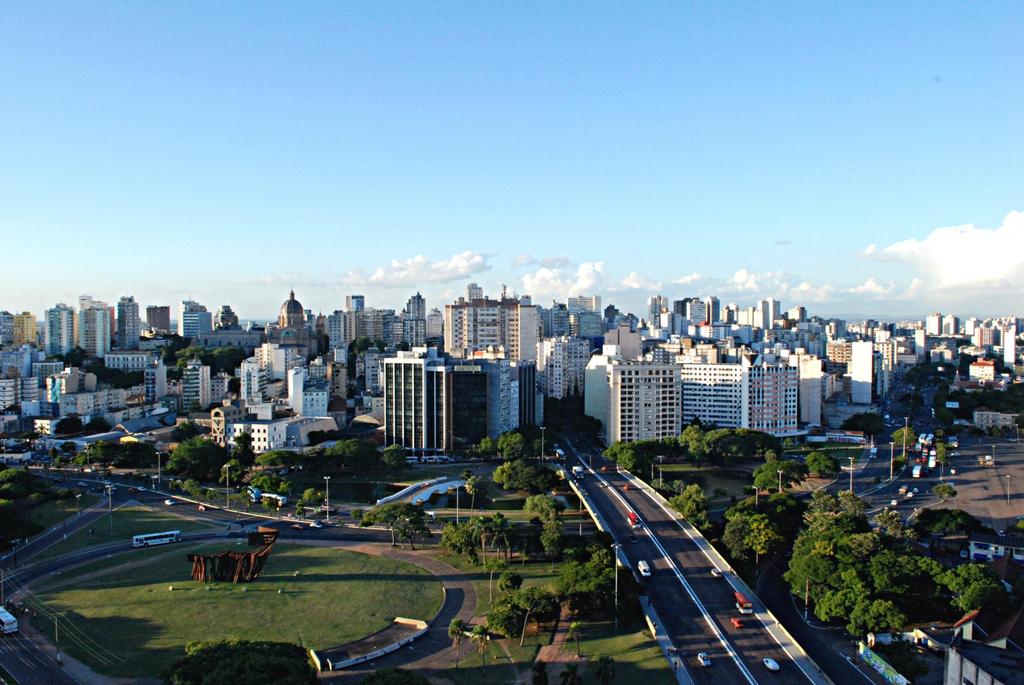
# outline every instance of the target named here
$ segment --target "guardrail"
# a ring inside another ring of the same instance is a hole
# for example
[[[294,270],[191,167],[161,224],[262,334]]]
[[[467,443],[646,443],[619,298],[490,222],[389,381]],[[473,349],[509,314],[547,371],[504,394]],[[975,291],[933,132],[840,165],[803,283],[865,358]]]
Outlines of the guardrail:
[[[699,531],[674,510],[665,498],[653,488],[630,472],[620,469],[619,473],[650,497],[667,513],[672,517],[697,547],[703,553],[723,572],[723,576],[737,592],[741,592],[751,598],[757,598],[755,593]],[[790,655],[810,681],[820,685],[832,685],[832,682],[799,643],[758,598],[762,609],[755,614],[782,649],[788,654],[787,645],[792,646],[811,669],[804,668],[794,655]]]

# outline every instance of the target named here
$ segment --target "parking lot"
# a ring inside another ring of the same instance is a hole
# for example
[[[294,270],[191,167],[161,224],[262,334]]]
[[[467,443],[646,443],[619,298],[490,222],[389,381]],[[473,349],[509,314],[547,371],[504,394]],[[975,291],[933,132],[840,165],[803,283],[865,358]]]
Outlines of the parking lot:
[[[1007,530],[1014,524],[1017,517],[1024,515],[1024,445],[1009,440],[970,436],[963,434],[960,438],[959,456],[951,459],[950,467],[956,471],[955,475],[946,470],[945,479],[953,484],[957,492],[955,506],[972,514],[984,523],[997,531]],[[994,456],[992,465],[979,465],[979,459],[988,455]],[[938,480],[936,473],[926,480],[929,490]],[[954,506],[952,500],[944,506]]]

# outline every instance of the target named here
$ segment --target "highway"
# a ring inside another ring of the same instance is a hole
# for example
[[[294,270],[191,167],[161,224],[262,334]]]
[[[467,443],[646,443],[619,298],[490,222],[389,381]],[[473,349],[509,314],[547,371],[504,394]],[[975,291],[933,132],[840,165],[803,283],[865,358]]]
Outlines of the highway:
[[[727,577],[715,578],[711,573],[713,562],[659,503],[602,459],[594,457],[594,468],[576,481],[619,543],[636,576],[637,561],[646,560],[651,566],[651,578],[639,578],[645,584],[648,596],[680,654],[694,683],[736,684],[829,682],[806,658],[799,664],[792,656],[792,644],[785,650],[756,616],[741,616],[735,607],[734,590]],[[632,530],[626,518],[628,511],[634,511],[644,523],[641,530]],[[701,668],[696,657],[700,651],[711,656],[711,666]],[[779,671],[769,671],[761,660],[765,658],[772,658],[781,666]],[[764,608],[754,596],[749,595],[758,614],[764,615]],[[587,465],[575,445],[570,447],[582,464]],[[744,624],[738,628],[731,624],[732,618],[740,618]]]

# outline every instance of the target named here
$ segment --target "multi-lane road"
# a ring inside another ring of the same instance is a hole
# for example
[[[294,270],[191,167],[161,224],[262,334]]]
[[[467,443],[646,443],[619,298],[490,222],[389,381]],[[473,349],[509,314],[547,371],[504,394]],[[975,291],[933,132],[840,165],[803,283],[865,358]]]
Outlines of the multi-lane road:
[[[750,594],[756,615],[740,615],[734,596],[737,589],[746,589],[719,557],[702,546],[707,543],[689,534],[673,515],[626,474],[619,473],[601,458],[580,460],[585,465],[593,459],[593,468],[575,482],[618,543],[622,544],[621,551],[636,575],[637,563],[645,560],[650,566],[652,576],[642,579],[648,596],[694,683],[737,684],[778,683],[829,683],[815,664],[774,625],[757,598]],[[626,517],[629,511],[637,514],[642,524],[639,530],[632,529]],[[696,658],[701,651],[711,658],[711,666],[701,666]],[[780,670],[770,672],[763,659],[773,659]],[[713,567],[723,572],[721,577],[712,576]],[[735,626],[732,619],[740,619],[741,627]],[[572,451],[580,458],[575,446],[570,444]]]

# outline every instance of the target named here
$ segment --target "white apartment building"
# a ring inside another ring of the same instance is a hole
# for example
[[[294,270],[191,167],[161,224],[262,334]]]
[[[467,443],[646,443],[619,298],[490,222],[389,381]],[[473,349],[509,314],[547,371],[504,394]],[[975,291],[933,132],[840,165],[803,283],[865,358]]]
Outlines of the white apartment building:
[[[566,337],[545,338],[537,344],[537,368],[540,388],[544,396],[560,399],[569,396],[583,395],[586,366],[590,359],[591,347],[590,342],[586,339]]]
[[[799,386],[798,391],[798,419],[801,424],[822,426],[821,417],[823,390],[823,364],[821,359],[815,355],[805,353],[799,351],[789,356],[789,364],[797,369]]]
[[[1016,338],[1017,330],[1015,325],[1011,325],[1002,330],[1003,361],[1005,365],[1011,368],[1015,365],[1017,352],[1016,345]]]
[[[91,356],[102,358],[111,348],[111,332],[110,311],[106,303],[94,299],[88,296],[83,296],[79,298],[78,329],[78,344]]]
[[[276,420],[254,420],[237,422],[228,424],[226,431],[226,444],[234,444],[236,436],[242,433],[248,433],[252,439],[252,446],[254,453],[259,454],[264,452],[283,448],[288,445],[287,436],[290,419],[278,419]]]
[[[162,360],[157,358],[151,365],[144,369],[144,395],[146,403],[152,403],[167,395],[167,369]]]
[[[335,310],[332,314],[328,315],[326,324],[329,346],[333,348],[345,347],[350,341],[348,328],[349,320],[348,314],[344,311],[340,310]]]
[[[538,307],[516,299],[505,298],[500,301],[480,298],[469,301],[462,299],[453,304],[446,305],[444,321],[444,351],[455,358],[470,358],[473,353],[491,348],[504,347],[510,360],[535,360],[540,333],[540,319]]]
[[[927,335],[932,336],[942,336],[943,318],[941,313],[933,313],[926,316],[925,329]]]
[[[267,376],[256,357],[251,357],[242,361],[237,373],[240,380],[240,399],[248,406],[264,402],[264,392]]]
[[[647,361],[630,361],[622,359],[614,346],[605,346],[603,354],[593,356],[585,369],[585,414],[601,421],[604,429],[604,437],[609,445],[617,441],[634,441],[678,436],[682,428],[682,387],[677,365]]]
[[[700,358],[696,358],[691,361],[687,360],[679,366],[682,385],[682,405],[683,423],[688,425],[696,418],[705,424],[711,424],[720,428],[734,428],[745,427],[745,400],[747,396],[743,365],[732,363],[706,363]]]
[[[108,352],[104,359],[104,367],[126,371],[140,371],[144,370],[150,366],[156,358],[152,352],[130,350],[132,351],[114,351]]]
[[[210,367],[202,364],[199,359],[191,359],[182,374],[182,406],[187,410],[194,407],[205,410],[211,403],[211,384]]]
[[[874,358],[874,343],[867,341],[855,341],[850,344],[850,360],[848,366],[848,374],[850,378],[851,394],[851,403],[856,404],[871,404],[873,397],[873,389],[875,377]]]

